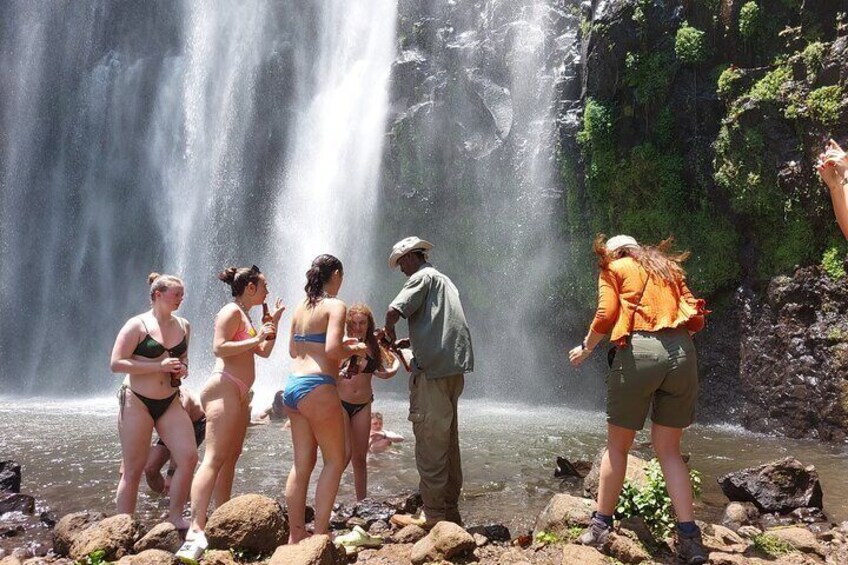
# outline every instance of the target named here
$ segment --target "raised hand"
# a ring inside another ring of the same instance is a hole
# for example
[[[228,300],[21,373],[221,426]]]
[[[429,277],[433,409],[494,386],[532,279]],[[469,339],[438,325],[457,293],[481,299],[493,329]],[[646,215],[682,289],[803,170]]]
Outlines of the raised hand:
[[[275,324],[279,323],[282,315],[286,308],[286,307],[282,302],[282,298],[277,298],[274,303],[274,307],[271,313],[273,320]]]

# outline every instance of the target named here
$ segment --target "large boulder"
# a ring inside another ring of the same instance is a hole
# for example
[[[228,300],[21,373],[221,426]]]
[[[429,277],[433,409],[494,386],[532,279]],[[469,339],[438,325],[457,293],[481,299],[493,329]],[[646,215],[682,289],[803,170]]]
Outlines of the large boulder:
[[[148,549],[135,555],[129,555],[125,556],[118,561],[116,565],[177,565],[179,562],[173,553],[158,549]]]
[[[10,460],[0,461],[0,492],[6,492],[19,493],[21,484],[21,466],[17,462]]]
[[[176,553],[182,544],[182,541],[179,532],[173,524],[169,522],[162,522],[154,527],[138,541],[134,544],[133,551],[138,554],[151,549],[158,549],[172,553]]]
[[[343,565],[346,561],[344,550],[336,547],[327,535],[314,535],[292,545],[282,545],[276,549],[267,565]]]
[[[414,544],[410,560],[415,565],[422,565],[427,562],[443,560],[450,560],[455,557],[462,556],[472,552],[476,548],[476,544],[472,535],[456,524],[442,520],[434,526],[429,534]]]
[[[614,532],[610,534],[607,542],[604,546],[604,552],[611,556],[622,563],[629,564],[638,564],[650,560],[650,556],[639,542],[626,535],[621,535]]]
[[[628,455],[627,469],[625,478],[637,487],[644,487],[647,483],[647,477],[646,470],[648,462],[632,453]],[[591,469],[584,479],[583,484],[585,494],[593,499],[597,499],[601,461],[607,449],[603,448],[596,455],[593,461]]]
[[[74,539],[69,552],[70,557],[75,560],[81,560],[94,551],[101,550],[105,551],[104,560],[111,561],[119,559],[130,552],[141,530],[140,525],[130,514],[120,514],[105,519],[87,528],[78,534]]]
[[[598,565],[609,565],[608,559],[596,549],[587,546],[572,544],[567,544],[563,546],[563,554],[562,563],[565,564]]]
[[[0,494],[0,515],[11,512],[21,512],[27,514],[32,514],[35,509],[35,501],[33,497],[29,495],[17,493],[11,493],[7,494]]]
[[[807,529],[802,527],[789,527],[770,530],[767,533],[790,544],[794,548],[805,553],[816,553],[822,556],[825,554],[815,535]]]
[[[590,499],[580,498],[567,494],[555,494],[547,505],[537,517],[534,528],[534,535],[544,532],[552,533],[562,538],[566,537],[570,528],[576,526],[584,527],[589,525],[591,520],[591,513],[595,506],[594,502]]]
[[[105,514],[97,512],[91,512],[85,511],[68,514],[62,517],[56,525],[53,532],[54,553],[61,556],[68,555],[74,539],[78,534],[93,524],[99,522],[105,518]]]
[[[205,533],[211,549],[233,549],[258,554],[270,554],[279,546],[285,543],[288,537],[288,523],[278,502],[270,498],[255,494],[247,494],[232,499],[216,509],[207,522]]]
[[[427,535],[427,531],[415,524],[409,524],[398,531],[391,536],[392,542],[398,544],[413,544],[423,538]]]
[[[801,507],[823,508],[823,495],[817,472],[814,466],[805,466],[795,458],[787,458],[756,467],[748,468],[719,477],[718,482],[726,496],[732,501],[751,502],[762,512],[788,512]]]

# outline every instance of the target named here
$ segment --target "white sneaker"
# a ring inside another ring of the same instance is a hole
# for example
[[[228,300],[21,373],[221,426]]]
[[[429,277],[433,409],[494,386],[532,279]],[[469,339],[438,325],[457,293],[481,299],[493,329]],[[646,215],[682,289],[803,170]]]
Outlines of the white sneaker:
[[[199,561],[208,546],[208,543],[203,532],[198,532],[193,535],[190,531],[186,540],[174,556],[182,563],[188,565],[199,565]]]

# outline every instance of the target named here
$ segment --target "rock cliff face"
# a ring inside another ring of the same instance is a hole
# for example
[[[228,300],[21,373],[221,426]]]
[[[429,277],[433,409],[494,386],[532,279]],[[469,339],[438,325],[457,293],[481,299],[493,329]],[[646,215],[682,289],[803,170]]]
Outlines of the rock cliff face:
[[[737,420],[752,429],[827,440],[844,440],[848,424],[846,419],[845,308],[841,261],[847,248],[835,228],[829,197],[814,172],[814,160],[828,137],[848,142],[848,2],[825,0],[821,2],[714,0],[710,1],[598,0],[581,4],[581,129],[562,132],[580,147],[582,158],[577,167],[586,181],[571,184],[585,204],[586,231],[629,232],[648,242],[675,233],[681,246],[694,251],[688,267],[692,285],[718,305],[699,343],[702,384],[701,420]],[[796,270],[797,266],[821,263],[826,268],[810,267]]]

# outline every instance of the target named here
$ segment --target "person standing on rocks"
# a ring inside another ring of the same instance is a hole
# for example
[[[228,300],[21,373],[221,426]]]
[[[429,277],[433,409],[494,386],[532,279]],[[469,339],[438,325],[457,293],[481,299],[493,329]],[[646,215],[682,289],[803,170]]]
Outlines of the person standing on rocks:
[[[628,454],[637,431],[642,429],[650,409],[652,422],[651,437],[653,448],[659,460],[677,518],[676,545],[678,554],[689,565],[703,564],[707,560],[699,529],[694,521],[693,496],[688,469],[679,451],[683,432],[694,420],[698,389],[697,360],[691,335],[704,327],[704,301],[695,299],[687,287],[682,263],[689,253],[670,254],[671,238],[654,247],[641,247],[634,238],[624,235],[615,236],[604,243],[604,236],[599,235],[594,244],[600,267],[598,305],[594,320],[583,342],[569,352],[570,361],[576,367],[586,360],[607,334],[616,348],[609,353],[610,372],[607,378],[607,449],[601,461],[597,505],[591,524],[578,539],[579,543],[594,546],[603,546],[612,530],[613,516],[626,474]]]
[[[397,340],[395,325],[402,317],[407,320],[413,357],[409,388],[410,396],[409,420],[413,423],[416,465],[420,476],[420,491],[423,502],[423,513],[419,518],[397,515],[392,520],[399,525],[413,523],[428,527],[443,519],[462,525],[458,504],[463,481],[458,433],[458,401],[464,387],[464,374],[473,371],[473,354],[471,338],[458,291],[450,279],[429,264],[427,253],[434,245],[415,236],[405,238],[394,245],[388,260],[390,269],[399,267],[408,280],[390,305],[386,314],[384,332],[391,341]]]
[[[122,471],[116,498],[118,513],[134,514],[136,508],[139,485],[147,460],[154,428],[169,447],[177,469],[173,478],[170,493],[169,520],[179,529],[186,529],[188,525],[182,516],[198,457],[190,418],[178,400],[180,382],[188,373],[188,347],[190,336],[190,326],[186,320],[174,315],[183,300],[184,288],[182,281],[175,276],[151,273],[149,277],[151,309],[128,320],[118,334],[112,350],[110,367],[112,372],[127,374],[119,393],[119,415],[118,426],[122,452]]]
[[[819,155],[817,169],[822,180],[828,186],[834,210],[838,224],[844,236],[848,239],[848,156],[836,142],[831,139],[826,146],[824,152]]]

